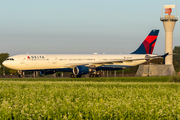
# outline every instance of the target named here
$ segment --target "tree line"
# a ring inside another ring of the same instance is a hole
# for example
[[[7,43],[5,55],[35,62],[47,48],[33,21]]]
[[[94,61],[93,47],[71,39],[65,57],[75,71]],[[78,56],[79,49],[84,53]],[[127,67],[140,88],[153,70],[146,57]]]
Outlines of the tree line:
[[[18,73],[18,71],[7,68],[2,65],[2,62],[6,60],[9,56],[9,53],[1,53],[0,56],[0,75],[7,75],[5,74],[10,75],[17,75]]]

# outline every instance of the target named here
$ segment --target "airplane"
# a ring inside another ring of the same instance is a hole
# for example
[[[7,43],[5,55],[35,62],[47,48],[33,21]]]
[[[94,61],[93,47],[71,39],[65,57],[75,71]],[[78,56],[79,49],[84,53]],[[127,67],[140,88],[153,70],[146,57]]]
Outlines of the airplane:
[[[119,70],[139,65],[149,60],[161,57],[165,57],[169,53],[162,55],[158,55],[152,54],[158,36],[159,30],[158,30],[153,29],[149,34],[137,50],[129,54],[96,54],[98,53],[90,54],[21,54],[12,56],[7,58],[2,64],[6,67],[14,70],[23,71],[39,71],[41,75],[44,75],[53,74],[59,71],[64,72],[72,72],[72,73],[70,77],[74,78],[75,77],[81,77],[82,75],[90,73],[90,77],[102,77],[98,73],[98,71],[103,70]],[[21,76],[22,78],[22,73]]]

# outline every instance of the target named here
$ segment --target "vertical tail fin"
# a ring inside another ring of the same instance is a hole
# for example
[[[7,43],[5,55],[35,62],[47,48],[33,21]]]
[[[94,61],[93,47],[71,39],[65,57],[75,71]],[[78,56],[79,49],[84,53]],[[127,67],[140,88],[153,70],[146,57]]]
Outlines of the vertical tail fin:
[[[152,54],[153,50],[155,46],[156,40],[158,36],[159,30],[152,30],[143,42],[136,51],[135,51],[130,54]]]

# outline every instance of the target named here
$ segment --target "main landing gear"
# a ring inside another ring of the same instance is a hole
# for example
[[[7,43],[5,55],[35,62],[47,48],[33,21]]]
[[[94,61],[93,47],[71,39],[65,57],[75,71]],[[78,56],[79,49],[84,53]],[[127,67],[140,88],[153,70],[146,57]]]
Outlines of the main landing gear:
[[[90,78],[97,77],[101,77],[101,74],[90,74],[89,76]]]
[[[71,74],[70,77],[73,78],[81,78],[81,75],[79,75]]]
[[[92,78],[97,77],[101,77],[101,74],[97,73],[98,74],[90,74],[89,77]],[[77,75],[71,74],[70,77],[73,78],[81,78],[82,76],[81,75]]]

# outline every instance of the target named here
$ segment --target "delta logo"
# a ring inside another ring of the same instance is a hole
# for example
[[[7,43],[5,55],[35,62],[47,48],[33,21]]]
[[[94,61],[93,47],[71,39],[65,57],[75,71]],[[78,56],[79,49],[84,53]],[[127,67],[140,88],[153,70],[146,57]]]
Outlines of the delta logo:
[[[46,57],[42,56],[27,56],[27,59],[44,59]]]

